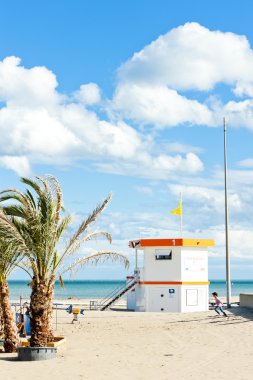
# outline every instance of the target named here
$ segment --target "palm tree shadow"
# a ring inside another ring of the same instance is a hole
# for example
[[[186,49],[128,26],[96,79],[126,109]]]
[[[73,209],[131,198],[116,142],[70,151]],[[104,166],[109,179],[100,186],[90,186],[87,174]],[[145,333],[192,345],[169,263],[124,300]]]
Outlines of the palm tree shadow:
[[[7,354],[3,352],[0,352],[0,361],[8,361],[12,362],[19,361],[18,356],[8,356],[11,354]]]

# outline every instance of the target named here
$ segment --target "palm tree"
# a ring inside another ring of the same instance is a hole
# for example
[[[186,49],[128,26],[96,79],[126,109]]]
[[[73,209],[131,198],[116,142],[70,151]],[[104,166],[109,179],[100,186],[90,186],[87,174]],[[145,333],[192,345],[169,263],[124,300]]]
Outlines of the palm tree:
[[[102,231],[89,232],[88,228],[95,222],[97,218],[109,203],[111,195],[106,198],[102,204],[98,205],[80,225],[76,232],[71,236],[63,249],[59,250],[59,243],[71,220],[71,216],[60,217],[63,210],[62,194],[60,185],[54,176],[47,176],[43,179],[37,176],[35,180],[21,177],[22,182],[32,188],[23,193],[15,189],[4,190],[1,194],[0,201],[12,200],[17,202],[3,207],[4,212],[0,212],[0,235],[10,242],[19,246],[20,251],[25,255],[32,275],[31,288],[31,326],[32,332],[30,346],[45,346],[53,339],[52,318],[52,309],[55,279],[57,274],[62,284],[62,274],[84,264],[91,263],[99,263],[108,259],[117,260],[128,267],[128,261],[126,257],[118,253],[104,251],[95,253],[89,256],[84,256],[74,261],[69,262],[70,258],[80,247],[85,242],[103,236],[111,243],[111,237],[109,233]],[[11,215],[15,223],[9,221],[5,214]],[[68,260],[67,266],[63,264]]]
[[[16,351],[18,344],[18,336],[17,329],[14,316],[13,311],[11,307],[9,295],[9,289],[7,279],[10,274],[16,267],[22,258],[15,247],[6,242],[4,239],[0,239],[0,293],[1,319],[0,324],[2,324],[2,330],[4,338],[4,346],[5,352],[11,353]]]
[[[3,319],[2,309],[0,306],[0,338],[1,340],[4,336],[4,327],[3,322],[4,324]]]

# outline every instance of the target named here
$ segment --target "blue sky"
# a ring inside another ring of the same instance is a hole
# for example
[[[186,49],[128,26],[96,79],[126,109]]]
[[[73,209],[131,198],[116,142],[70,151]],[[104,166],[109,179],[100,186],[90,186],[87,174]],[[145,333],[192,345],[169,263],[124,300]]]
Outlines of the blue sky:
[[[252,204],[253,162],[252,143],[253,121],[253,56],[252,1],[221,1],[166,1],[160,0],[118,1],[114,0],[100,1],[16,1],[0,2],[0,108],[0,176],[2,189],[12,186],[20,187],[19,176],[43,175],[47,173],[55,175],[62,185],[66,209],[74,215],[75,226],[100,201],[109,193],[113,192],[113,200],[99,221],[97,226],[109,230],[113,237],[113,250],[125,253],[133,260],[127,241],[141,237],[178,237],[179,220],[168,212],[177,206],[179,192],[183,192],[184,232],[185,237],[213,238],[217,244],[210,254],[209,278],[225,278],[223,147],[222,118],[226,115],[228,126],[228,155],[231,269],[232,278],[252,278],[253,208]],[[126,272],[116,265],[105,265],[98,268],[88,267],[77,274],[76,278],[123,278]],[[96,245],[84,247],[80,255],[109,247],[100,240]]]

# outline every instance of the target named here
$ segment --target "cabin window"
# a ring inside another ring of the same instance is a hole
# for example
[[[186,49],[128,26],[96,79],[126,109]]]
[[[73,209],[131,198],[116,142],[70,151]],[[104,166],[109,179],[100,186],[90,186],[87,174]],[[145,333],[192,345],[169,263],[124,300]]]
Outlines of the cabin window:
[[[159,249],[155,250],[155,260],[172,260],[172,250],[166,250]]]

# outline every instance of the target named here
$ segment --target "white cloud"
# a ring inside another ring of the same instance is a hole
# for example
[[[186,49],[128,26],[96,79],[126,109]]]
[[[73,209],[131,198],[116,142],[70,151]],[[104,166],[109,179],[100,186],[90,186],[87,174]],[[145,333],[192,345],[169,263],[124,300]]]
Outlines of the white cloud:
[[[241,192],[242,186],[245,192],[248,187],[251,189],[252,189],[253,177],[253,170],[229,170],[228,175],[228,180],[230,181],[231,185],[236,186]],[[220,172],[219,175],[222,176],[222,172]]]
[[[143,193],[147,195],[151,196],[153,195],[153,191],[152,188],[145,186],[139,186],[135,187],[135,188],[138,192]]]
[[[181,192],[183,193],[183,198],[190,204],[194,203],[193,209],[198,209],[199,213],[203,212],[214,213],[219,213],[224,214],[224,207],[225,209],[224,200],[224,190],[212,189],[208,187],[193,186],[175,185],[168,185],[171,191],[175,196]],[[228,201],[230,209],[237,212],[241,212],[243,209],[241,196],[237,193],[231,193],[231,191],[228,195]]]
[[[2,136],[0,139],[0,147],[2,152],[14,154],[18,152],[27,155],[33,154],[37,157],[40,155],[46,155],[47,157],[51,157],[59,155],[64,155],[68,149],[75,149],[78,145],[78,141],[71,131],[66,128],[61,120],[52,110],[50,111],[43,107],[39,108],[16,106],[8,105],[0,110],[0,129]]]
[[[212,116],[212,112],[204,105],[195,100],[188,99],[184,96],[179,95],[176,91],[168,88],[164,85],[150,84],[134,84],[130,82],[118,85],[114,97],[112,106],[115,110],[119,110],[121,115],[126,118],[129,118],[142,124],[154,124],[159,128],[167,126],[174,126],[183,123],[187,123],[199,125],[208,124],[213,124]]]
[[[253,97],[253,74],[252,70],[253,60],[253,53],[245,36],[240,36],[233,33],[226,33],[219,31],[212,31],[196,23],[188,23],[173,29],[150,44],[137,53],[119,68],[119,76],[120,82],[146,83],[147,79],[150,84],[161,84],[177,90],[187,90],[191,89],[205,91],[212,89],[218,83],[226,83],[233,86],[236,93],[241,95],[245,93]]]
[[[130,252],[127,248],[127,242],[132,239],[141,238],[157,238],[180,237],[179,227],[179,223],[176,217],[166,212],[161,213],[149,211],[151,212],[121,213],[109,213],[103,217],[103,224],[109,228],[115,240],[121,244],[121,251],[125,253]],[[216,257],[221,258],[225,256],[225,228],[224,224],[220,224],[214,223],[204,227],[199,220],[198,228],[192,230],[192,219],[189,220],[187,215],[183,220],[183,236],[186,238],[213,239],[215,243],[214,248],[210,249],[210,258]],[[252,253],[252,248],[253,232],[250,226],[245,226],[242,224],[231,223],[229,231],[229,246],[232,259],[236,258],[253,260]],[[193,218],[198,219],[201,211],[197,209]],[[225,269],[225,259],[224,264]]]
[[[183,123],[189,124],[213,126],[220,126],[223,116],[227,116],[230,126],[253,128],[253,103],[250,98],[239,102],[235,101],[235,96],[245,96],[253,97],[253,52],[245,36],[240,36],[233,33],[226,33],[219,31],[212,31],[196,23],[188,23],[172,30],[161,36],[138,52],[118,69],[118,82],[112,102],[112,108],[121,117],[129,118],[138,123],[145,125],[153,124],[157,128],[176,126]],[[214,96],[210,97],[210,91],[216,92],[216,85],[221,83],[225,84],[231,88],[231,101],[224,105],[221,101],[214,101]],[[205,101],[191,99],[192,90],[208,96]],[[179,93],[184,91],[183,95]]]
[[[179,153],[202,153],[204,149],[198,146],[195,146],[184,144],[177,142],[173,142],[171,143],[166,143],[165,146],[167,151],[174,153],[174,152]]]
[[[249,159],[245,159],[238,162],[238,165],[245,168],[253,168],[253,158],[247,158]]]
[[[0,101],[3,105],[0,109],[0,151],[2,157],[21,157],[21,162],[25,159],[28,164],[41,163],[64,165],[87,159],[92,160],[96,168],[107,172],[145,177],[155,179],[169,179],[172,175],[185,174],[195,174],[201,172],[204,166],[197,154],[200,150],[177,143],[171,144],[170,155],[155,139],[159,136],[152,131],[154,126],[158,128],[170,127],[185,123],[190,124],[215,126],[220,125],[222,115],[228,115],[228,123],[234,126],[244,126],[253,129],[253,100],[248,99],[237,102],[233,99],[224,105],[209,94],[206,102],[202,103],[198,100],[187,97],[187,90],[208,91],[220,83],[227,83],[236,95],[250,94],[253,81],[252,67],[253,54],[246,38],[235,34],[209,30],[196,23],[189,23],[172,30],[147,46],[119,68],[118,81],[112,101],[102,99],[99,87],[94,83],[82,84],[79,90],[69,95],[63,95],[57,89],[56,75],[45,67],[35,67],[28,69],[20,65],[20,59],[16,57],[8,57],[0,63]],[[108,107],[109,118],[103,120],[97,106]],[[17,164],[6,164],[6,159],[2,159],[2,166],[21,171]],[[137,125],[149,125],[151,132],[137,130]],[[136,128],[129,124],[129,120],[133,120]],[[23,170],[29,172],[23,161]],[[184,90],[183,94],[177,92]]]
[[[79,91],[68,97],[57,91],[57,83],[55,75],[45,67],[35,67],[28,69],[20,66],[20,59],[15,57],[8,57],[0,63],[0,101],[4,104],[0,109],[0,149],[2,157],[2,166],[10,168],[18,172],[29,172],[28,164],[41,163],[61,165],[70,164],[76,161],[88,159],[93,160],[102,171],[105,166],[110,165],[112,173],[119,170],[122,174],[133,174],[138,175],[146,172],[148,177],[167,178],[170,173],[177,171],[195,173],[202,169],[203,165],[199,158],[193,153],[182,155],[170,156],[154,151],[154,143],[149,135],[142,134],[126,123],[120,120],[113,121],[101,119],[95,112],[85,107],[100,102],[100,91],[97,85],[93,83],[81,86]]]
[[[1,166],[8,169],[14,170],[18,175],[23,176],[29,176],[31,173],[31,169],[29,163],[29,162],[26,157],[22,156],[0,156],[0,166]]]
[[[251,255],[252,247],[253,234],[252,230],[243,228],[243,226],[239,226],[235,227],[232,226],[229,230],[229,246],[231,257],[248,259],[252,260],[252,253]],[[215,241],[215,245],[214,252],[219,256],[224,255],[225,249],[225,233],[224,226],[219,226],[213,227],[212,231],[210,231]]]
[[[229,125],[233,126],[234,127],[245,127],[249,129],[253,130],[253,100],[249,99],[244,101],[239,102],[231,101],[226,104],[222,108],[219,113],[223,112],[223,115],[228,115],[227,122],[228,120]],[[215,113],[215,108],[214,111]]]
[[[170,179],[171,174],[178,175],[184,173],[190,173],[194,174],[202,171],[204,166],[201,160],[193,153],[189,153],[184,156],[180,155],[172,156],[162,154],[155,157],[143,154],[137,155],[133,161],[115,161],[95,164],[97,168],[105,172],[123,175],[138,176],[144,178],[163,180]]]
[[[6,103],[14,108],[26,107],[31,108],[39,107],[40,108],[44,107],[51,108],[60,101],[59,95],[55,90],[57,83],[55,75],[51,71],[44,67],[34,67],[28,70],[20,65],[20,58],[11,56],[4,59],[0,64],[0,101],[6,102]]]
[[[100,90],[97,84],[93,83],[89,83],[89,84],[82,85],[80,86],[80,90],[75,93],[74,95],[77,100],[87,105],[91,105],[99,103],[101,99]]]
[[[253,130],[253,99],[248,99],[240,101],[231,100],[224,104],[216,97],[212,96],[207,100],[207,102],[211,111],[212,109],[213,124],[210,124],[210,126],[221,126],[223,118],[225,115],[228,127],[228,128],[233,127],[240,127],[247,128]]]

